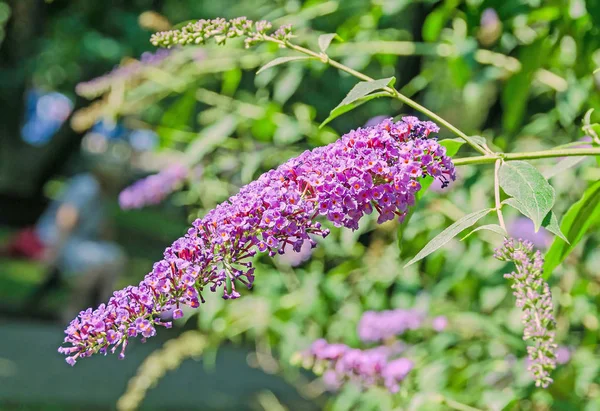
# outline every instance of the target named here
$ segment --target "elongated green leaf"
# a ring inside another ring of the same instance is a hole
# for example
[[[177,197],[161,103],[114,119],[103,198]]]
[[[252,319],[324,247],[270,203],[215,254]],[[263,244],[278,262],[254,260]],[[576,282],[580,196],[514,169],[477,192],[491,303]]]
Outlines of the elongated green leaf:
[[[566,242],[569,243],[568,239],[566,237],[563,233],[558,223],[558,220],[554,212],[550,211],[542,223],[542,227],[554,234]]]
[[[369,94],[377,90],[380,90],[389,85],[393,85],[395,81],[395,77],[391,77],[382,79],[370,81],[363,81],[356,84],[350,91],[338,106],[331,111],[329,117],[319,126],[322,127],[340,115],[351,110],[360,105],[374,98],[388,95],[384,92]]]
[[[322,52],[325,53],[328,48],[333,40],[334,39],[341,40],[341,38],[335,33],[327,33],[329,34],[324,34],[319,36],[318,41],[319,47]]]
[[[446,155],[451,157],[455,155],[463,144],[465,143],[465,141],[459,138],[455,138],[453,139],[448,139],[440,140],[439,143],[442,146],[446,147]]]
[[[472,141],[481,146],[486,146],[487,144],[487,140],[482,136],[475,135],[469,137],[471,141]]]
[[[337,106],[334,110],[331,111],[329,117],[318,127],[321,128],[337,117],[375,98],[388,96],[388,93],[382,91],[382,92],[373,93],[363,97],[355,100],[349,104],[341,105]]]
[[[545,256],[544,273],[544,277],[548,278],[554,269],[568,256],[590,228],[594,225],[600,223],[600,181],[597,181],[588,188],[584,193],[581,199],[570,207],[562,220],[560,227],[564,233],[570,244],[560,238],[556,238]]]
[[[535,167],[528,163],[523,161],[511,161],[503,164],[499,172],[499,183],[503,190],[509,195],[517,199],[523,208],[522,212],[534,222],[535,230],[537,232],[543,220],[550,211],[555,202],[555,193],[553,188]]]
[[[560,161],[555,165],[551,168],[544,172],[543,176],[547,179],[549,179],[561,173],[566,170],[575,166],[586,159],[586,157],[569,157],[565,159]]]
[[[275,66],[283,64],[294,61],[309,60],[315,58],[308,56],[288,56],[284,57],[279,57],[267,63],[258,70],[256,74],[259,74],[265,70],[266,70]]]
[[[507,235],[506,231],[499,225],[495,224],[487,224],[489,225],[484,225],[476,228],[470,232],[462,238],[461,237],[461,241],[465,240],[467,238],[477,231],[484,230],[491,231],[500,235],[504,237],[508,236]]]
[[[559,227],[557,218],[553,211],[550,211],[544,218],[541,224],[542,227],[561,238],[568,242],[566,238]],[[522,213],[522,214],[531,219],[531,218],[527,213],[528,211],[526,207],[515,198],[509,198],[502,203],[506,204],[516,209]]]
[[[591,116],[594,111],[594,108],[590,108],[592,109],[587,110],[583,118],[582,122],[584,126],[590,125],[591,123]]]
[[[457,221],[448,227],[435,237],[411,260],[403,267],[406,267],[424,258],[440,248],[465,229],[470,227],[494,209],[484,209],[467,215]]]

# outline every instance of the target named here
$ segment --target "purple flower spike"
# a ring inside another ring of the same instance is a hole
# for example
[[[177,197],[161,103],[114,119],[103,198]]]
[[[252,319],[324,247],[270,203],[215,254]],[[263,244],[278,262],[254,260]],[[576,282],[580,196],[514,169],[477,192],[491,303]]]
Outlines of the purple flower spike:
[[[553,382],[550,372],[556,368],[557,354],[557,346],[554,341],[556,324],[553,314],[552,296],[548,284],[542,279],[543,259],[540,251],[534,251],[532,242],[524,240],[505,239],[502,247],[496,250],[495,257],[502,261],[509,261],[515,264],[516,270],[503,276],[512,281],[513,294],[516,298],[516,305],[524,311],[522,321],[525,327],[523,339],[532,341],[533,345],[527,347],[530,362],[529,369],[535,380],[536,386],[546,388]]]
[[[136,182],[122,191],[119,196],[119,204],[122,209],[134,209],[141,208],[148,205],[158,204],[172,192],[185,180],[188,174],[188,169],[184,166],[180,164],[175,164],[158,173],[147,177]]]
[[[232,299],[240,297],[236,287],[241,285],[251,288],[254,281],[254,270],[251,259],[259,251],[273,256],[291,251],[301,251],[305,240],[315,247],[314,237],[326,237],[330,232],[317,221],[322,203],[327,203],[326,212],[322,215],[336,225],[356,230],[362,216],[376,210],[379,214],[379,223],[398,218],[401,222],[420,187],[418,180],[428,175],[428,167],[422,163],[422,156],[429,155],[440,172],[437,178],[447,182],[455,178],[455,171],[451,160],[436,140],[425,138],[434,128],[430,123],[421,123],[413,118],[409,123],[384,121],[373,127],[351,131],[332,144],[309,151],[264,174],[255,181],[241,188],[240,192],[208,213],[204,218],[196,220],[186,234],[165,250],[163,260],[155,263],[153,269],[138,286],[130,286],[115,293],[108,303],[95,310],[82,311],[69,325],[64,342],[76,348],[73,360],[103,351],[110,345],[112,353],[120,344],[123,352],[129,337],[141,334],[146,338],[154,335],[157,326],[167,326],[159,320],[161,313],[183,305],[195,308],[205,301],[202,292],[223,289],[223,298]],[[106,337],[110,330],[121,333],[117,341],[111,344]],[[96,326],[104,322],[104,328]]]
[[[375,385],[384,386],[391,392],[397,392],[399,388],[399,383],[404,380],[413,367],[413,362],[406,358],[395,358],[399,354],[404,351],[405,347],[401,342],[390,346],[381,346],[364,350],[351,348],[343,344],[330,344],[321,339],[314,342],[310,350],[301,356],[313,363],[315,371],[323,371],[323,381],[329,390],[335,390],[341,387],[344,382],[353,382],[364,388]]]

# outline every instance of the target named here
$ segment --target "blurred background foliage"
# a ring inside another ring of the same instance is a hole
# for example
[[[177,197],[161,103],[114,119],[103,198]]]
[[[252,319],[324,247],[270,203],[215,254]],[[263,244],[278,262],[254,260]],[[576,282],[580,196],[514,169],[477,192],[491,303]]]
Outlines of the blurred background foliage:
[[[91,130],[109,141],[115,126],[128,132],[152,132],[158,137],[154,151],[134,158],[130,182],[175,161],[193,166],[198,175],[161,205],[135,211],[122,212],[113,202],[119,241],[127,250],[131,261],[121,285],[137,283],[169,243],[184,232],[187,225],[265,171],[306,150],[334,141],[338,136],[376,117],[416,113],[394,101],[378,98],[321,128],[317,127],[357,81],[317,61],[293,62],[255,74],[259,67],[284,52],[265,44],[250,50],[231,46],[176,49],[160,60],[139,59],[143,52],[156,52],[147,40],[151,33],[191,19],[240,16],[293,24],[297,42],[315,49],[320,33],[337,33],[344,41],[334,43],[327,52],[347,65],[376,78],[397,76],[396,87],[469,134],[484,136],[489,144],[505,151],[540,150],[582,139],[581,120],[587,110],[596,109],[592,120],[598,121],[600,74],[592,74],[600,64],[600,3],[592,0],[448,0],[442,1],[366,0],[206,0],[56,1],[17,0],[0,2],[0,219],[4,233],[34,222],[62,179],[76,170],[79,147]],[[506,267],[491,256],[501,239],[490,232],[453,242],[416,265],[402,268],[435,234],[468,212],[490,206],[493,170],[486,166],[460,168],[458,181],[447,190],[430,190],[419,203],[409,222],[399,230],[396,222],[377,226],[372,219],[355,232],[334,230],[305,263],[261,257],[257,263],[258,282],[239,300],[227,303],[213,294],[197,313],[189,312],[176,324],[189,331],[148,358],[119,401],[120,409],[157,407],[143,394],[153,387],[167,397],[161,377],[192,356],[208,367],[202,378],[236,372],[244,364],[215,367],[221,345],[249,348],[245,361],[251,367],[283,377],[306,401],[299,405],[283,391],[265,385],[243,406],[249,409],[312,409],[382,409],[436,410],[453,408],[454,400],[480,409],[543,410],[600,410],[600,353],[599,349],[600,255],[598,224],[550,279],[557,309],[557,342],[570,350],[570,360],[555,371],[555,383],[547,390],[535,389],[524,368],[525,345],[520,338],[520,314],[501,274]],[[415,369],[397,396],[375,388],[361,393],[351,386],[336,394],[327,394],[319,381],[289,365],[291,356],[321,336],[357,347],[356,325],[363,310],[414,306],[449,317],[448,331],[415,344]],[[33,145],[22,139],[27,90],[60,91],[74,103],[74,112],[49,142]],[[592,157],[564,169],[554,160],[536,161],[558,192],[556,210],[561,216],[590,183],[600,179],[600,168]],[[3,260],[0,266],[0,297],[5,318],[23,313],[22,301],[43,275],[35,263]],[[28,402],[5,391],[0,398],[10,410]],[[45,303],[42,315],[55,312],[62,299],[60,291]],[[532,235],[516,215],[508,215],[509,225]],[[57,399],[59,405],[77,408],[83,404]],[[206,402],[203,409],[234,409]],[[97,81],[89,81],[114,69],[123,67]],[[111,406],[97,399],[98,410]],[[48,406],[38,397],[39,408]]]

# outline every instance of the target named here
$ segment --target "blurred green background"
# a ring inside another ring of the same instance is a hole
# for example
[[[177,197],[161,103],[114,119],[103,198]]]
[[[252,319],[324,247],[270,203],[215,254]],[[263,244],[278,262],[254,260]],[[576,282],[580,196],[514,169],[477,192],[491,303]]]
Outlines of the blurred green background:
[[[165,59],[85,84],[115,68],[133,66],[144,52],[155,51],[148,41],[150,34],[190,19],[241,16],[293,25],[297,42],[315,50],[319,34],[336,32],[342,39],[327,50],[332,57],[375,78],[395,76],[397,88],[471,135],[484,135],[489,145],[508,152],[545,149],[582,140],[581,122],[587,109],[600,109],[600,73],[592,74],[600,64],[600,2],[589,0],[406,1],[402,0],[185,0],[75,1],[1,0],[0,13],[0,240],[7,241],[17,230],[33,225],[66,178],[85,167],[79,150],[91,131],[109,141],[116,138],[99,125],[117,125],[128,135],[140,129],[157,136],[151,151],[133,158],[128,183],[175,161],[198,165],[201,172],[159,206],[123,212],[112,198],[116,240],[128,253],[128,266],[118,285],[137,284],[171,242],[186,231],[188,224],[267,170],[302,151],[326,144],[375,117],[417,113],[393,100],[376,99],[318,129],[320,124],[357,81],[317,61],[281,65],[256,75],[256,69],[277,56],[290,54],[264,44],[251,50],[232,46],[175,49]],[[34,261],[0,256],[0,409],[114,409],[117,399],[128,389],[118,406],[124,410],[141,403],[142,409],[383,409],[438,410],[448,406],[439,404],[439,395],[485,410],[600,410],[599,306],[600,302],[600,239],[598,223],[549,279],[557,308],[557,342],[570,350],[570,359],[555,371],[555,383],[547,390],[535,389],[524,367],[525,345],[521,338],[520,314],[502,274],[505,267],[491,256],[502,240],[492,232],[453,241],[415,266],[402,268],[433,236],[468,212],[492,205],[493,170],[490,166],[460,167],[458,181],[445,191],[430,190],[418,204],[410,222],[400,229],[395,221],[378,227],[371,218],[356,232],[336,230],[301,264],[281,258],[259,258],[255,288],[231,303],[213,294],[197,313],[191,311],[170,330],[144,344],[132,345],[126,362],[110,358],[89,358],[71,370],[56,351],[65,325],[56,318],[70,291],[65,283],[50,292],[34,311],[26,303],[47,274],[45,267]],[[416,342],[416,368],[395,397],[379,389],[325,393],[313,376],[291,367],[290,358],[320,336],[358,347],[356,325],[363,311],[415,306],[450,318],[447,332]],[[600,168],[594,157],[558,164],[556,159],[534,162],[557,190],[556,212],[561,216],[600,175]],[[48,138],[28,139],[23,127],[31,119],[30,92],[60,92],[73,103],[73,111]],[[190,343],[165,347],[139,374],[146,377],[127,383],[144,358],[186,330]],[[532,236],[532,227],[508,212],[508,222],[515,235]],[[544,249],[552,240],[542,232],[535,238]],[[440,137],[453,137],[442,128]]]

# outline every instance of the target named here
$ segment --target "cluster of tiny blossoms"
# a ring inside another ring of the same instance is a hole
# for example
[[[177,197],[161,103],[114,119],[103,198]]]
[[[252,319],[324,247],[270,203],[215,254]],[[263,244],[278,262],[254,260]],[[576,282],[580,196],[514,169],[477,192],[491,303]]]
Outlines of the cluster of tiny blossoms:
[[[184,181],[188,175],[188,168],[180,164],[173,164],[160,172],[137,181],[133,184],[122,191],[119,196],[119,204],[122,209],[132,209],[141,208],[148,205],[158,204]]]
[[[69,355],[66,361],[73,365],[78,358],[115,350],[121,345],[121,356],[129,338],[140,334],[145,338],[155,335],[155,325],[168,325],[160,321],[160,313],[173,309],[173,319],[183,316],[180,306],[198,307],[204,300],[202,294],[207,287],[213,292],[222,287],[225,300],[241,296],[235,287],[238,282],[250,288],[254,280],[254,270],[251,258],[259,251],[274,256],[292,250],[298,252],[307,239],[313,247],[317,245],[312,236],[326,237],[329,232],[316,219],[321,215],[336,226],[356,229],[362,216],[377,209],[379,224],[397,218],[402,221],[421,186],[418,180],[430,174],[446,183],[455,177],[454,164],[436,140],[427,138],[430,132],[437,132],[438,128],[432,122],[420,122],[414,117],[406,117],[400,123],[387,120],[373,127],[351,131],[332,144],[309,151],[260,176],[257,180],[241,188],[240,192],[208,213],[204,218],[196,220],[185,236],[175,241],[164,253],[164,259],[154,264],[153,269],[137,287],[131,286],[115,293],[108,303],[97,308],[84,311],[67,327],[65,341],[71,347],[61,347],[59,351]]]
[[[362,349],[351,348],[344,344],[331,344],[322,338],[313,343],[310,349],[300,354],[295,360],[301,363],[305,368],[309,368],[318,374],[322,374],[323,383],[331,390],[337,390],[346,382],[354,383],[364,388],[374,385],[384,386],[392,393],[398,392],[400,383],[412,369],[414,365],[410,359],[399,357],[409,347],[394,338],[409,330],[416,330],[425,326],[426,315],[420,310],[412,310],[396,309],[377,312],[372,310],[364,313],[359,322],[357,329],[359,337],[363,343],[385,343],[374,348]],[[430,325],[435,331],[440,332],[445,328],[447,320],[444,316],[433,318]]]
[[[291,26],[287,25],[282,26],[271,34],[266,33],[273,27],[270,22],[263,20],[255,22],[244,17],[240,17],[229,20],[220,18],[209,20],[202,19],[198,21],[189,23],[180,29],[160,32],[153,34],[150,41],[153,45],[163,47],[171,47],[177,45],[197,45],[204,44],[209,38],[214,38],[217,44],[221,45],[226,43],[227,39],[241,37],[245,37],[245,46],[247,48],[259,42],[264,41],[266,36],[281,41],[287,41],[292,37]]]
[[[310,349],[302,355],[302,363],[304,367],[311,368],[317,373],[323,375],[323,381],[329,390],[337,390],[345,383],[350,382],[358,385],[362,388],[377,385],[384,386],[392,393],[398,392],[400,383],[408,374],[414,366],[413,362],[407,358],[397,358],[405,349],[404,344],[399,343],[389,346],[380,346],[364,350],[351,348],[344,344],[331,344],[322,338],[313,343]]]
[[[524,341],[531,340],[535,344],[527,347],[530,362],[529,369],[535,379],[536,385],[547,388],[553,381],[549,374],[556,366],[556,356],[557,346],[554,341],[555,320],[553,314],[552,296],[548,284],[542,279],[543,259],[540,250],[534,252],[532,243],[524,240],[505,239],[502,247],[496,250],[495,257],[502,261],[509,261],[515,264],[516,270],[503,276],[512,281],[512,287],[517,306],[523,309]]]
[[[142,70],[147,67],[161,65],[171,54],[172,50],[160,49],[155,52],[146,52],[142,54],[139,60],[135,60],[127,64],[115,68],[110,72],[101,76],[85,82],[81,82],[77,84],[75,89],[77,94],[87,98],[94,98],[104,93],[110,89],[115,81],[129,81],[137,77]]]

